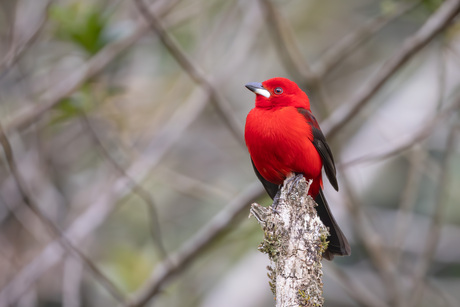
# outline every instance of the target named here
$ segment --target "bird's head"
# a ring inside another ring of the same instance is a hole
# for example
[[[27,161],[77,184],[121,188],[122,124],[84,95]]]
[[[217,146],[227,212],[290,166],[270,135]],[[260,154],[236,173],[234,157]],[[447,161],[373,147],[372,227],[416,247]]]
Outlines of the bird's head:
[[[265,81],[261,83],[252,82],[245,85],[247,88],[256,94],[256,101],[255,106],[258,108],[268,108],[266,109],[293,106],[291,107],[310,109],[309,99],[305,92],[300,89],[295,82],[285,78],[277,77]]]

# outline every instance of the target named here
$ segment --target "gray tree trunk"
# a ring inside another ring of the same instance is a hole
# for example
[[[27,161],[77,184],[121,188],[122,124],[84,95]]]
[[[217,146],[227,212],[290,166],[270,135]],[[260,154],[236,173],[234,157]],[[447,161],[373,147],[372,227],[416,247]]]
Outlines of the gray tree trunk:
[[[268,254],[271,263],[268,269],[269,282],[271,289],[275,296],[277,307],[304,306],[322,306],[324,302],[322,294],[322,253],[327,247],[327,241],[328,231],[317,215],[315,207],[317,205],[311,197],[307,195],[311,182],[307,182],[301,174],[295,177],[291,177],[285,180],[283,187],[275,199],[274,204],[275,208],[267,208],[254,203],[251,207],[251,215],[255,216],[264,231],[264,240],[259,247],[260,251]]]

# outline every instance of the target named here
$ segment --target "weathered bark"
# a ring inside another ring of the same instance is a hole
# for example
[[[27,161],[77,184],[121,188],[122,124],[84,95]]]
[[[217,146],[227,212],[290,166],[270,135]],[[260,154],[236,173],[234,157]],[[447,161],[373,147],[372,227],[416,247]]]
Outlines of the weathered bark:
[[[272,291],[275,295],[277,307],[298,306],[322,306],[324,301],[322,294],[322,253],[327,247],[327,241],[328,231],[319,218],[315,208],[316,204],[312,198],[307,195],[311,182],[307,182],[302,175],[285,179],[283,187],[273,202],[275,207],[267,208],[254,203],[251,207],[251,215],[255,216],[264,231],[264,240],[259,247],[260,251],[268,254],[271,262],[268,275],[270,279],[269,283]]]

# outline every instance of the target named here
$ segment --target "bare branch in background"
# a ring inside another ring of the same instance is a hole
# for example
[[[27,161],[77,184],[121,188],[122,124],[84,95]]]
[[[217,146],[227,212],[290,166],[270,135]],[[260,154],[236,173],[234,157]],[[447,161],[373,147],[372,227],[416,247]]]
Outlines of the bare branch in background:
[[[423,165],[427,160],[424,154],[418,148],[409,153],[410,166],[406,185],[402,194],[396,219],[393,236],[394,240],[393,249],[394,247],[394,254],[393,258],[396,265],[398,265],[401,257],[403,244],[404,244],[407,238],[407,234],[412,225],[412,219],[414,214],[413,210],[416,203],[417,194],[422,177],[422,173]]]
[[[169,183],[171,187],[181,193],[189,194],[194,197],[199,198],[215,197],[223,199],[230,200],[235,193],[231,191],[235,189],[230,189],[218,187],[185,175],[171,169],[162,168],[157,170],[160,174],[165,183]]]
[[[417,194],[423,173],[422,171],[428,168],[423,166],[428,164],[429,157],[419,148],[415,148],[409,155],[410,169],[409,169],[407,182],[404,191],[402,195],[395,226],[394,239],[394,263],[398,266],[402,252],[402,247],[407,237],[405,235],[413,225],[413,218],[415,213],[413,210],[416,204]],[[438,124],[438,119],[442,119],[445,123],[445,115],[449,115],[456,112],[460,104],[460,99],[457,99],[453,106],[443,111],[440,111],[445,99],[446,85],[446,58],[443,51],[438,58],[438,65],[439,71],[438,75],[439,87],[437,115],[426,125],[432,132]],[[422,135],[430,135],[429,131],[419,131],[413,139],[413,143],[420,139]],[[430,173],[437,178],[433,181],[437,181],[438,177],[434,173]],[[384,157],[389,157],[388,152]],[[398,153],[393,150],[393,153]]]
[[[220,92],[212,82],[198,66],[185,53],[171,35],[169,35],[160,21],[149,9],[144,3],[143,0],[134,0],[135,3],[139,11],[147,21],[151,29],[157,34],[161,41],[171,54],[177,61],[182,68],[191,78],[195,82],[199,85],[211,95],[211,101],[216,108],[217,112],[232,133],[236,140],[243,144],[245,143],[242,139],[243,133],[241,123],[236,118],[230,104],[220,93]]]
[[[45,6],[43,15],[39,23],[36,27],[32,34],[19,45],[16,45],[13,37],[10,48],[8,52],[4,58],[0,62],[0,81],[10,69],[21,57],[34,43],[40,35],[48,19],[48,15],[47,12],[54,0],[49,0]],[[14,27],[14,22],[11,26]]]
[[[204,96],[200,91],[196,91],[190,98],[170,119],[146,150],[147,159],[139,159],[128,168],[126,172],[134,175],[135,182],[141,182],[158,163],[182,134],[203,110],[206,105],[208,96]],[[74,244],[78,244],[104,222],[108,216],[115,208],[118,200],[131,192],[129,179],[123,176],[121,176],[111,184],[106,191],[102,191],[99,196],[68,228],[63,234],[68,240]],[[38,278],[54,265],[60,261],[64,254],[59,241],[53,241],[47,245],[39,255],[31,262],[5,287],[0,292],[0,304],[17,301],[25,291],[35,283]]]
[[[324,79],[329,72],[348,55],[355,50],[393,20],[411,11],[421,3],[420,1],[403,5],[393,13],[386,16],[380,16],[369,22],[360,29],[343,38],[327,50],[317,62],[312,63],[312,67],[304,60],[293,34],[286,21],[271,0],[259,0],[266,14],[266,23],[272,30],[269,32],[274,39],[278,53],[287,70],[294,75],[296,79],[302,80],[309,87],[318,89],[318,97],[317,106],[324,110],[323,113],[330,114],[332,106],[327,98]]]
[[[192,237],[179,248],[175,253],[171,254],[169,258],[158,265],[142,288],[136,292],[130,300],[124,306],[134,307],[145,306],[162,288],[172,277],[187,266],[195,259],[220,236],[226,232],[231,224],[235,222],[238,217],[249,208],[249,204],[257,199],[263,192],[263,188],[258,182],[254,182],[247,187],[243,192],[233,198],[209,223],[204,226]]]
[[[7,122],[4,126],[5,133],[15,130],[21,130],[27,128],[38,120],[48,111],[58,104],[63,98],[67,97],[80,88],[83,83],[99,73],[117,58],[121,53],[125,51],[130,47],[141,37],[148,31],[148,27],[144,25],[138,25],[131,34],[119,40],[109,44],[100,51],[89,60],[79,69],[72,74],[67,78],[59,82],[53,87],[48,89],[45,93],[40,96],[37,103],[32,106],[25,107],[12,116],[12,119]],[[160,7],[158,14],[161,16],[170,9],[170,5],[165,5],[164,2],[158,2]]]
[[[124,296],[116,286],[100,271],[98,267],[77,248],[43,212],[33,198],[28,192],[24,181],[18,170],[10,143],[1,125],[0,128],[0,144],[2,145],[9,168],[15,180],[23,201],[47,227],[53,235],[57,237],[60,244],[71,252],[71,254],[81,260],[91,272],[112,295],[119,300],[123,300]],[[0,304],[8,304],[0,299]]]
[[[409,149],[415,145],[421,142],[427,138],[432,134],[434,129],[439,123],[444,122],[457,111],[460,107],[460,99],[458,99],[453,105],[449,107],[435,115],[430,119],[426,120],[424,124],[413,136],[409,138],[405,141],[400,143],[393,147],[386,149],[385,151],[373,154],[369,154],[358,158],[352,159],[351,161],[345,162],[341,165],[345,168],[358,164],[362,163],[373,162],[384,160],[394,156],[404,151]]]
[[[353,32],[339,40],[336,44],[328,48],[318,61],[315,62],[312,69],[317,76],[322,79],[336,67],[343,59],[349,55],[365,42],[369,40],[378,32],[387,25],[396,19],[410,12],[421,4],[421,0],[416,0],[418,1],[402,4],[400,8],[395,9],[392,13],[386,15],[382,15],[368,22],[355,32]]]
[[[441,231],[441,224],[445,210],[446,205],[449,199],[449,194],[446,189],[450,181],[450,170],[449,166],[455,145],[457,142],[457,136],[460,129],[460,125],[454,125],[451,129],[448,137],[446,147],[442,161],[442,171],[438,182],[436,202],[434,205],[429,228],[426,237],[426,243],[424,247],[423,252],[418,262],[414,273],[413,286],[412,292],[410,297],[409,306],[418,307],[423,296],[424,285],[426,276],[435,253],[436,253]]]
[[[296,76],[297,78],[304,79],[309,86],[315,86],[333,69],[347,56],[365,42],[371,38],[384,27],[396,19],[406,14],[420,5],[421,1],[405,4],[390,14],[380,16],[370,21],[356,31],[346,36],[334,45],[328,48],[318,61],[314,62],[310,67],[304,59],[296,42],[293,34],[279,11],[270,0],[260,0],[266,14],[267,21],[267,25],[272,28],[271,34],[274,38],[276,47],[280,56],[288,71]]]
[[[313,71],[307,61],[303,59],[303,56],[291,30],[288,24],[277,7],[273,4],[271,0],[259,0],[265,12],[266,25],[270,28],[269,34],[273,37],[279,56],[287,71],[294,75],[295,79],[301,80],[301,83],[312,89],[316,89],[318,93],[316,104],[322,113],[329,114],[332,106],[330,104],[326,94],[325,85],[322,79],[322,76]]]
[[[271,30],[269,32],[273,37],[275,41],[275,46],[282,61],[288,71],[296,76],[296,78],[305,80],[305,82],[311,86],[316,84],[318,81],[318,76],[312,72],[310,67],[304,59],[296,42],[287,24],[277,8],[273,4],[270,0],[259,0],[266,14],[266,23]]]
[[[363,208],[351,187],[346,171],[341,167],[339,165],[338,169],[342,175],[341,186],[343,186],[346,193],[347,199],[346,203],[350,214],[353,220],[354,232],[356,236],[363,244],[369,255],[371,261],[377,270],[384,285],[387,293],[385,296],[390,300],[390,306],[403,306],[399,285],[398,275],[395,267],[390,258],[389,252],[385,248],[381,237],[377,234]]]
[[[167,253],[164,246],[159,223],[159,219],[156,206],[150,193],[131,177],[125,170],[111,155],[104,146],[104,145],[93,128],[90,121],[84,112],[81,117],[82,121],[94,142],[96,144],[104,158],[115,168],[117,172],[128,180],[131,186],[132,191],[136,194],[146,203],[150,216],[150,228],[154,242],[158,249],[161,258],[167,258]]]
[[[375,294],[368,290],[366,288],[364,285],[360,284],[358,278],[353,278],[346,272],[340,267],[332,262],[325,264],[325,266],[332,269],[333,274],[331,274],[333,278],[337,280],[341,287],[343,287],[349,296],[354,299],[357,303],[363,306],[384,307],[391,307],[384,301],[379,299]]]
[[[437,11],[433,13],[421,28],[413,35],[405,40],[401,48],[394,56],[387,60],[377,74],[371,77],[365,86],[359,91],[357,95],[336,109],[326,120],[322,122],[322,129],[328,138],[334,137],[343,127],[347,123],[364,107],[385,83],[410,59],[418,52],[424,48],[433,38],[447,27],[460,10],[460,0],[445,0]]]

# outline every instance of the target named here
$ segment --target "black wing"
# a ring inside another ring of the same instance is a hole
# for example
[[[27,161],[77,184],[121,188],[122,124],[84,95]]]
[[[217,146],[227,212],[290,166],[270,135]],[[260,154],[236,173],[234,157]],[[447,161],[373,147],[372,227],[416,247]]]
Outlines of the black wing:
[[[336,176],[336,170],[333,156],[329,146],[314,116],[309,110],[301,108],[297,108],[298,112],[303,115],[311,126],[313,135],[313,139],[312,143],[320,155],[322,159],[326,175],[330,182],[333,187],[338,191],[338,184]]]
[[[315,201],[318,205],[316,209],[321,220],[329,229],[330,235],[328,238],[329,242],[328,248],[323,254],[325,259],[332,260],[335,254],[343,256],[351,254],[351,248],[346,238],[334,218],[327,202],[321,189],[320,189],[319,194],[315,197]],[[312,143],[320,155],[324,165],[325,172],[332,186],[338,191],[338,185],[336,177],[336,169],[332,153],[320,128],[315,118],[310,111],[302,108],[298,108],[299,113],[303,115],[311,126],[313,137]]]
[[[252,166],[253,164],[254,171],[256,175],[263,185],[265,189],[271,198],[274,199],[279,189],[279,185],[272,183],[268,181],[264,178],[262,176],[259,172],[255,166],[253,161],[251,157]]]

